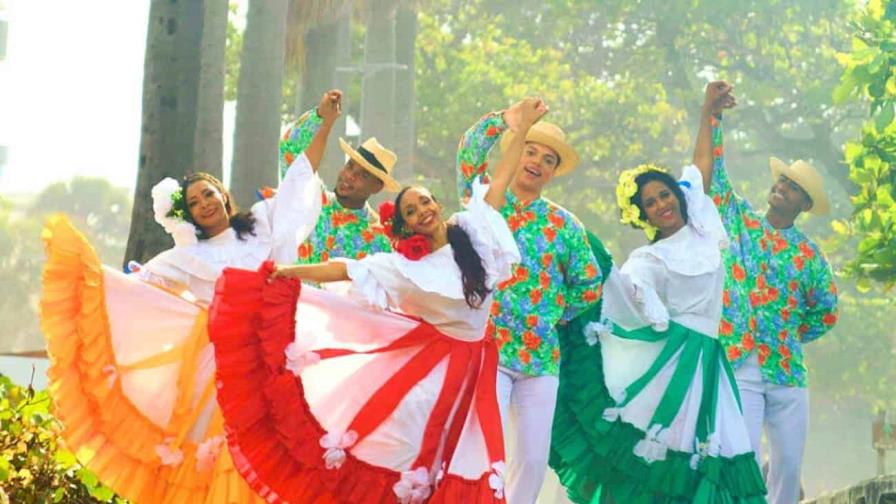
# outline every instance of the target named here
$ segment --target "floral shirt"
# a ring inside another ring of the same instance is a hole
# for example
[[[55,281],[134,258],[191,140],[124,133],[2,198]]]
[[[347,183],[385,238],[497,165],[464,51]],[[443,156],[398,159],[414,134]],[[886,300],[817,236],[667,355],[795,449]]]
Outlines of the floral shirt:
[[[505,204],[501,212],[514,236],[522,257],[522,263],[516,266],[513,277],[498,285],[486,331],[497,340],[500,351],[500,365],[529,376],[558,375],[560,351],[556,323],[568,321],[597,301],[601,295],[601,272],[590,246],[583,226],[572,213],[543,197],[527,202],[521,201],[508,190]],[[458,192],[464,202],[470,198],[474,178],[485,175],[487,154],[507,128],[500,114],[487,114],[466,132],[460,143],[457,156]]]
[[[332,191],[323,191],[321,213],[316,225],[310,236],[298,248],[297,263],[304,264],[323,262],[335,257],[358,259],[379,252],[388,252],[392,250],[391,243],[379,223],[378,217],[368,205],[360,209],[350,209],[342,206]],[[302,115],[296,123],[288,128],[281,139],[279,146],[280,153],[279,162],[281,178],[297,156],[307,148],[322,124],[322,120],[313,109]]]
[[[807,386],[807,373],[801,344],[816,340],[836,323],[837,293],[831,269],[817,245],[794,226],[786,229],[776,229],[754,211],[749,203],[734,192],[724,166],[721,116],[713,120],[713,173],[710,195],[719,209],[730,240],[729,249],[723,255],[727,274],[723,294],[723,313],[719,333],[729,359],[735,368],[741,365],[752,352],[756,351],[764,381],[780,385],[803,387]]]

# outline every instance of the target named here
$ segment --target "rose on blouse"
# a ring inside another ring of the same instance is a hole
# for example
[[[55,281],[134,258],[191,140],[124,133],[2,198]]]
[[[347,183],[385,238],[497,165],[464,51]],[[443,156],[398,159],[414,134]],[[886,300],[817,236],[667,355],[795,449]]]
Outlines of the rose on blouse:
[[[423,235],[416,234],[406,239],[399,240],[395,250],[408,259],[414,261],[416,261],[431,253],[432,249],[430,243]]]

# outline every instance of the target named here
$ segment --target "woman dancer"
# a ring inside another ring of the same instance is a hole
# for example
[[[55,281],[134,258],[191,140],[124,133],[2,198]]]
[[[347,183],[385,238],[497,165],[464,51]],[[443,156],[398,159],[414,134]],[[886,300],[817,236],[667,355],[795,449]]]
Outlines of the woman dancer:
[[[499,211],[520,155],[528,128],[547,111],[540,99],[526,99],[520,133],[500,161],[490,186],[478,185],[466,210],[444,221],[441,207],[426,189],[412,186],[401,191],[395,200],[391,228],[397,239],[396,252],[376,254],[357,261],[348,259],[313,265],[264,267],[258,272],[226,270],[218,286],[209,326],[216,351],[219,400],[227,425],[228,441],[236,467],[268,502],[312,502],[316,499],[350,503],[503,502],[503,442],[495,390],[497,351],[493,338],[484,333],[495,284],[507,278],[520,253]],[[319,282],[351,280],[354,300],[302,285],[297,279]]]
[[[96,475],[116,492],[137,503],[185,502],[242,503],[257,498],[235,471],[223,442],[223,424],[214,399],[214,358],[206,330],[206,306],[211,302],[215,282],[225,266],[256,268],[271,256],[284,262],[294,260],[296,247],[310,230],[320,206],[319,184],[307,183],[314,173],[308,157],[302,155],[286,174],[276,197],[257,203],[249,213],[239,213],[230,194],[214,176],[198,172],[179,182],[166,178],[153,189],[155,218],[174,238],[175,246],[152,259],[134,276],[103,267],[87,240],[62,216],[52,218],[44,232],[47,248],[41,316],[52,364],[48,372],[55,413],[63,425],[65,442]],[[323,143],[309,147],[309,155],[319,162]]]
[[[671,502],[764,502],[765,488],[754,458],[740,411],[738,394],[732,373],[716,337],[721,314],[723,274],[720,250],[726,236],[714,204],[703,194],[701,174],[694,166],[686,167],[681,181],[650,165],[623,172],[616,192],[623,222],[643,229],[652,243],[633,251],[621,268],[613,269],[604,287],[604,304],[600,320],[577,320],[570,328],[585,329],[567,339],[550,462],[574,502],[648,503]]]

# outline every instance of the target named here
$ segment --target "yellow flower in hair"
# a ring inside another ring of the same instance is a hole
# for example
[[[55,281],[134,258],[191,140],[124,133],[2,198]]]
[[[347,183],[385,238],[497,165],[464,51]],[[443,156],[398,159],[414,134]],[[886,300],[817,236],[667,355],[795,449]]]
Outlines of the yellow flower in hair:
[[[636,179],[640,175],[649,171],[668,172],[664,169],[651,164],[642,164],[632,169],[626,170],[620,174],[618,183],[616,189],[616,194],[617,204],[621,212],[621,222],[624,224],[629,224],[643,229],[649,240],[653,241],[658,231],[658,229],[640,217],[641,213],[637,205],[632,202],[632,198],[637,194],[638,190]]]

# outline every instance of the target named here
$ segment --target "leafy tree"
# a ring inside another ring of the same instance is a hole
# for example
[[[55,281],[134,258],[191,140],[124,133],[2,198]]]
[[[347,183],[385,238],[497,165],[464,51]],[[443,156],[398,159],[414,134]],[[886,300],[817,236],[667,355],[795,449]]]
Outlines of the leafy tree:
[[[858,241],[856,257],[848,263],[847,272],[858,277],[863,288],[867,288],[869,279],[891,286],[896,282],[896,184],[896,122],[893,115],[896,110],[896,11],[896,1],[873,0],[853,18],[852,25],[855,30],[851,53],[839,55],[844,68],[841,85],[834,91],[835,100],[844,101],[853,95],[869,104],[869,114],[859,139],[848,143],[844,151],[850,178],[858,187],[858,192],[851,197],[854,211],[849,223],[841,221],[834,224],[836,230],[845,235],[853,234]]]

